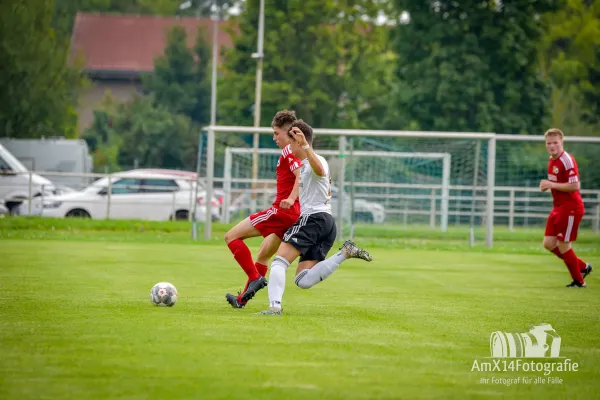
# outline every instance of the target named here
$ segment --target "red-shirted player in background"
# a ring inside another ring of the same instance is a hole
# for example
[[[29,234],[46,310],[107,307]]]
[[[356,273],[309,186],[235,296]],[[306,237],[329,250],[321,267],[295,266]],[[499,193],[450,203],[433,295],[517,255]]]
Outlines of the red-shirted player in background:
[[[572,248],[571,242],[576,241],[579,225],[584,214],[584,205],[580,193],[580,182],[577,164],[574,157],[563,150],[564,133],[560,129],[552,128],[544,134],[547,150],[550,155],[548,167],[548,180],[540,180],[540,190],[544,192],[550,189],[552,193],[554,206],[548,217],[545,232],[544,247],[563,260],[567,267],[573,280],[567,287],[573,287],[586,288],[584,279],[592,270],[592,266],[579,259]]]
[[[225,234],[225,240],[234,257],[248,277],[246,284],[238,296],[227,293],[226,298],[230,305],[235,308],[242,308],[246,305],[241,300],[241,294],[247,291],[251,294],[250,299],[259,290],[267,285],[266,276],[270,259],[276,252],[286,231],[296,222],[300,214],[300,206],[298,197],[300,180],[300,169],[302,162],[292,154],[289,144],[290,140],[287,133],[296,118],[295,111],[283,110],[277,113],[272,122],[273,132],[273,139],[282,151],[277,164],[277,188],[276,199],[270,208],[251,215],[239,223]],[[259,249],[256,264],[253,260],[251,253],[243,239],[260,236],[265,238]]]

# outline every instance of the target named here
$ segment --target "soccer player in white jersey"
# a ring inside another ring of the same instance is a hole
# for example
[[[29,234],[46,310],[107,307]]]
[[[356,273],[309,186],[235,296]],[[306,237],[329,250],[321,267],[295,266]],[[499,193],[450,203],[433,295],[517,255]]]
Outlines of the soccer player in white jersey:
[[[331,210],[331,180],[329,166],[325,159],[314,152],[312,148],[312,128],[301,120],[293,122],[289,132],[291,149],[295,156],[302,160],[300,191],[300,201],[301,215],[297,222],[287,230],[271,266],[268,288],[270,308],[260,314],[273,315],[281,315],[286,271],[290,264],[300,256],[300,260],[296,272],[295,284],[301,288],[307,289],[319,283],[331,275],[343,261],[349,258],[358,258],[368,261],[372,260],[371,254],[347,240],[337,253],[330,258],[325,259],[336,238],[336,226]]]

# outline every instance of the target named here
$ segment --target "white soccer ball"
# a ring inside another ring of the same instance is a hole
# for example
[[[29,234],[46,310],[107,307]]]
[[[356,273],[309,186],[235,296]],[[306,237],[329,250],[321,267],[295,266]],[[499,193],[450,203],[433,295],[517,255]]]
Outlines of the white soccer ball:
[[[150,296],[150,300],[153,305],[160,306],[165,306],[172,307],[176,303],[178,298],[178,294],[177,290],[173,284],[166,282],[159,282],[151,289]]]

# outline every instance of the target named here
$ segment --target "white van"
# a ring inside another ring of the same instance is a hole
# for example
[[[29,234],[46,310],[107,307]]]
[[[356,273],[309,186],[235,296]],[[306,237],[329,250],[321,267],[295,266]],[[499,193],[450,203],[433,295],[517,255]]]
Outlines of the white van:
[[[56,187],[69,187],[79,190],[83,189],[91,184],[93,180],[83,175],[92,173],[93,167],[93,161],[86,142],[80,139],[68,139],[58,138],[25,139],[9,138],[0,138],[0,144],[24,165],[30,171],[39,171],[41,175],[51,180]],[[67,176],[61,173],[72,173],[81,175]]]
[[[30,196],[35,197],[40,196],[42,193],[50,195],[54,192],[55,188],[51,181],[37,174],[30,174],[26,167],[4,147],[0,144],[0,203],[2,200],[11,213],[14,213],[19,205]]]

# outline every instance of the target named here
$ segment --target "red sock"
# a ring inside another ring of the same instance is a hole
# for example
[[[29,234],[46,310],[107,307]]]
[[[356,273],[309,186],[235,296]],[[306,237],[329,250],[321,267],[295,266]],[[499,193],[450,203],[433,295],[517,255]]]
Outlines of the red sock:
[[[579,263],[580,261],[577,257],[573,249],[568,249],[570,250],[562,254],[564,262],[569,270],[571,275],[574,280],[580,283],[584,283],[583,278],[580,271],[580,267]]]
[[[587,266],[587,263],[578,258],[578,263],[580,271],[583,272]]]
[[[558,258],[563,259],[563,255],[560,252],[558,247],[556,247],[550,251],[555,254]]]
[[[267,275],[268,267],[267,265],[256,262],[255,265],[257,269],[259,274],[264,277]]]
[[[252,256],[250,251],[246,244],[240,239],[236,239],[227,244],[234,257],[238,263],[247,275],[250,280],[255,280],[260,276],[254,263],[252,259]]]
[[[583,272],[587,266],[587,263],[578,258],[578,262],[580,271]],[[555,247],[551,252],[555,254],[558,258],[563,259],[563,255],[560,252],[558,248],[559,247]]]

